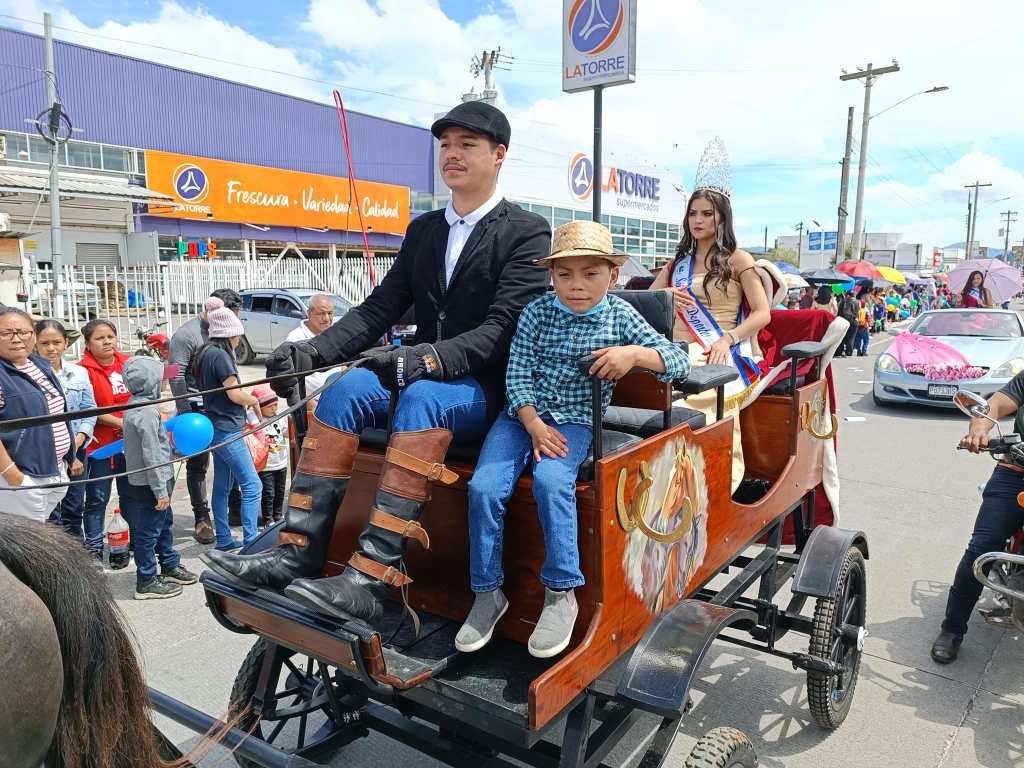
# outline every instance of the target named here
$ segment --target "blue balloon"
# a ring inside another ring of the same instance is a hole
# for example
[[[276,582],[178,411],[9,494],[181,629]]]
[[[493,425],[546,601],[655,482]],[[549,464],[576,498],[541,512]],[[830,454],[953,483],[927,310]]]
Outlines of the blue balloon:
[[[122,453],[124,449],[124,440],[122,439],[110,443],[95,450],[89,455],[92,458],[100,460],[109,458],[115,455]]]
[[[213,438],[214,431],[212,423],[208,417],[199,413],[186,413],[175,417],[169,429],[173,435],[176,450],[183,455],[190,455],[208,448]]]

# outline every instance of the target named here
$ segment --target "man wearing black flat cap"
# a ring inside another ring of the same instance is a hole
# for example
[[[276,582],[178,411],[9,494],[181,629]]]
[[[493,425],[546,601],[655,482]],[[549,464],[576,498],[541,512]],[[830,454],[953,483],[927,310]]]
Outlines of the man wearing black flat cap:
[[[282,344],[267,361],[268,377],[292,371],[293,348],[314,368],[364,357],[364,365],[349,372],[321,395],[293,477],[286,519],[274,550],[257,555],[234,555],[211,550],[203,559],[218,572],[256,586],[284,589],[288,596],[323,613],[373,622],[381,616],[381,601],[390,589],[410,582],[401,564],[407,538],[429,546],[429,521],[418,522],[432,482],[454,482],[456,476],[442,464],[450,442],[480,442],[505,402],[505,373],[510,345],[521,309],[547,289],[548,276],[533,263],[549,253],[551,232],[545,219],[504,200],[496,184],[510,139],[510,126],[503,112],[483,102],[461,103],[433,124],[431,131],[439,141],[438,164],[452,197],[446,208],[422,215],[410,223],[395,264],[368,298],[314,340]],[[319,579],[338,510],[348,482],[363,428],[386,426],[390,390],[401,392],[376,496],[358,546],[341,576]],[[417,330],[413,345],[370,349],[413,306]],[[282,397],[290,395],[294,380],[275,387]]]

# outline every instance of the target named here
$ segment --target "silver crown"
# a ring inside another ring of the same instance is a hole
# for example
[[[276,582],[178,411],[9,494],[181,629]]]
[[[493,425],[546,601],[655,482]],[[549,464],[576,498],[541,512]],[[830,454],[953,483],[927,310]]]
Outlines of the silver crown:
[[[727,197],[731,197],[731,165],[723,140],[717,136],[710,140],[703,151],[697,168],[693,191],[708,190],[717,192]]]

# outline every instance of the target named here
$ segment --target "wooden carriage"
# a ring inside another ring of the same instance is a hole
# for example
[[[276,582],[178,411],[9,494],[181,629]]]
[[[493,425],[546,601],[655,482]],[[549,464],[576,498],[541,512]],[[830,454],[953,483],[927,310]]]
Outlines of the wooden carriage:
[[[586,584],[576,592],[580,610],[572,643],[564,654],[548,661],[531,658],[524,647],[544,601],[539,575],[544,546],[529,477],[522,478],[510,502],[504,543],[505,591],[511,604],[490,645],[475,654],[458,654],[452,641],[473,602],[468,580],[467,486],[479,446],[452,446],[445,464],[459,476],[451,486],[435,485],[421,521],[430,534],[431,552],[409,545],[405,565],[414,578],[407,599],[423,621],[417,637],[397,600],[378,627],[339,621],[305,609],[276,592],[253,590],[207,571],[202,579],[213,616],[230,631],[260,634],[236,681],[231,710],[248,708],[240,725],[256,728],[265,742],[243,741],[238,753],[260,765],[297,765],[287,760],[324,757],[371,730],[378,730],[455,766],[483,753],[499,766],[509,757],[531,765],[597,766],[643,711],[657,714],[661,723],[646,747],[645,766],[661,766],[690,702],[688,689],[704,655],[715,638],[787,658],[807,673],[811,714],[824,728],[838,727],[851,704],[864,636],[866,539],[861,532],[813,525],[815,490],[820,485],[828,417],[821,359],[829,353],[829,344],[813,340],[787,347],[793,374],[741,411],[746,477],[742,504],[730,493],[732,417],[722,418],[723,390],[736,371],[720,366],[697,368],[677,389],[686,395],[717,388],[720,416],[709,424],[702,413],[672,404],[681,393],[645,372],[634,372],[621,381],[577,484],[579,550]],[[331,542],[325,576],[339,572],[353,550],[371,505],[387,439],[384,430],[366,430]],[[620,292],[660,331],[671,334],[672,309],[665,292]],[[743,755],[752,750],[742,737],[715,731],[700,741],[694,753]],[[784,653],[775,643],[790,630],[811,636],[808,653]],[[157,693],[156,708],[196,728],[205,725]],[[272,528],[251,546],[250,552],[275,545],[277,530]],[[796,377],[797,363],[817,360],[808,377]],[[783,608],[774,597],[788,583],[793,598]],[[782,546],[783,524],[790,521],[794,546]],[[817,600],[813,617],[800,614],[808,598]]]

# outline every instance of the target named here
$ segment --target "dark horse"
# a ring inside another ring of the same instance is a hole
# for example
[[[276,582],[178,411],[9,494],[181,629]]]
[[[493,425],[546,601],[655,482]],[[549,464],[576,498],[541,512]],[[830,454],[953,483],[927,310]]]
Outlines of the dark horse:
[[[151,723],[147,689],[137,656],[134,640],[103,579],[79,544],[55,526],[0,512],[0,764],[6,768],[162,768],[190,765],[182,759],[165,761],[161,738]]]

